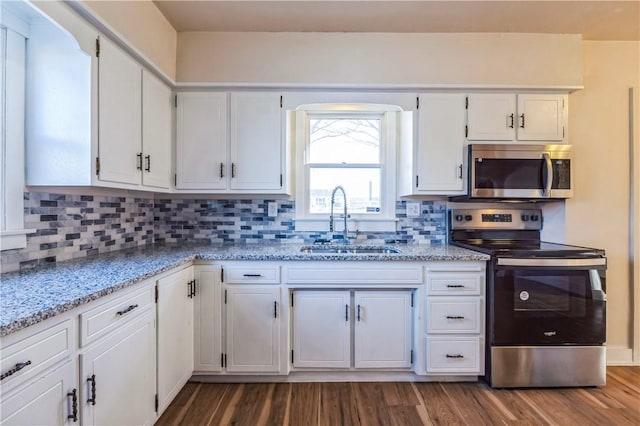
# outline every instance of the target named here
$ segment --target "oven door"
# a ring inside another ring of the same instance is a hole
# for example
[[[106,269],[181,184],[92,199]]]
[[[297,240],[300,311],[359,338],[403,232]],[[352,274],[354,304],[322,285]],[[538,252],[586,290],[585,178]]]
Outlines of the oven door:
[[[605,343],[606,331],[606,298],[603,286],[605,277],[606,259],[530,259],[496,258],[494,262],[489,291],[490,295],[489,308],[489,332],[492,345],[599,345]]]

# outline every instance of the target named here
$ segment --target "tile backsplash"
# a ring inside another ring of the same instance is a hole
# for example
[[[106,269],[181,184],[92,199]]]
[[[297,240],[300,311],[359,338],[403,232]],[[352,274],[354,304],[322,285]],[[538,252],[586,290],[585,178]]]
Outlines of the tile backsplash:
[[[27,235],[27,247],[23,249],[2,251],[0,255],[1,272],[29,269],[41,265],[154,243],[212,243],[219,244],[277,242],[311,242],[319,238],[332,238],[327,233],[294,231],[295,202],[278,200],[278,215],[270,218],[267,214],[268,203],[275,201],[264,199],[246,200],[168,199],[156,194],[156,199],[131,196],[87,195],[40,192],[25,192],[24,199],[25,227],[36,231]],[[446,239],[446,201],[420,201],[421,216],[406,217],[406,201],[397,201],[396,206],[397,232],[373,233],[357,233],[357,242],[416,242],[433,245],[445,244]]]

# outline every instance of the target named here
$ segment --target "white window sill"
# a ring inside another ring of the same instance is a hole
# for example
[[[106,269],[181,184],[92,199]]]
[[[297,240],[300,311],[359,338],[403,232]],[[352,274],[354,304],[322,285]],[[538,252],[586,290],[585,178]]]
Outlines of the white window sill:
[[[27,244],[26,243],[26,234],[32,233],[36,231],[35,229],[23,229],[21,230],[16,230],[0,231],[0,251],[25,248]]]
[[[347,224],[349,232],[396,232],[396,225],[399,219],[395,218],[391,219],[387,218],[380,218],[376,219],[349,219]],[[295,218],[295,232],[329,232],[329,218]],[[343,220],[336,218],[333,233],[341,233],[343,230]]]

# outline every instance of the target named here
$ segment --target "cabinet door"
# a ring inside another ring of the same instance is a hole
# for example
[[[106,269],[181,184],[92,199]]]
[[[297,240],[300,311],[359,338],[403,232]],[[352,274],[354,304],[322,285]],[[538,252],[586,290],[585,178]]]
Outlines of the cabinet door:
[[[293,349],[294,353],[293,362],[293,367],[310,368],[320,367],[335,368],[349,368],[351,360],[350,340],[351,308],[350,291],[295,291],[293,295]]]
[[[226,286],[226,332],[227,372],[279,372],[280,330],[280,286],[239,286]]]
[[[225,190],[227,185],[227,175],[231,172],[227,166],[227,120],[228,116],[227,93],[179,93],[177,101],[177,107],[176,174],[176,189],[192,189]]]
[[[355,367],[360,368],[409,368],[412,363],[411,355],[412,347],[412,320],[411,291],[355,291]]]
[[[194,326],[194,371],[220,372],[222,368],[221,358],[222,346],[221,283],[221,266],[199,265],[194,267],[197,292],[195,299]]]
[[[564,129],[566,118],[565,102],[568,96],[564,95],[544,94],[526,94],[524,95],[518,95],[518,120],[517,139],[525,141],[564,141]]]
[[[157,325],[158,363],[158,388],[159,412],[165,409],[192,375],[193,369],[193,320],[194,316],[193,291],[193,269],[189,267],[158,280]]]
[[[422,94],[420,98],[418,137],[419,142],[416,168],[417,172],[416,183],[418,191],[454,194],[464,189],[464,95],[460,94]]]
[[[98,84],[98,154],[100,162],[99,179],[103,181],[136,185],[140,185],[142,168],[141,135],[141,78],[142,68],[136,61],[106,38],[100,38],[100,52],[98,62],[99,69]]]
[[[142,75],[142,120],[143,168],[142,183],[146,186],[168,190],[171,186],[171,153],[173,129],[173,107],[174,103],[171,89],[155,76],[145,70]]]
[[[150,308],[137,316],[119,330],[90,346],[86,352],[80,355],[81,371],[80,386],[83,425],[137,425],[152,424],[155,419],[156,369],[156,344],[155,311]]]
[[[283,162],[282,126],[281,117],[280,93],[248,93],[230,93],[230,141],[232,174],[230,184],[231,189],[238,190],[278,191],[282,188]]]
[[[77,364],[69,359],[60,367],[41,377],[25,387],[2,397],[1,409],[2,419],[1,423],[7,425],[55,425],[74,424],[74,398],[73,393],[75,392],[76,423],[79,418],[78,412],[80,400],[77,387]]]
[[[515,116],[516,110],[515,106],[516,99],[514,94],[468,94],[468,102],[467,121],[468,131],[467,140],[472,141],[476,140],[483,141],[512,141],[515,137],[515,127],[517,119]]]

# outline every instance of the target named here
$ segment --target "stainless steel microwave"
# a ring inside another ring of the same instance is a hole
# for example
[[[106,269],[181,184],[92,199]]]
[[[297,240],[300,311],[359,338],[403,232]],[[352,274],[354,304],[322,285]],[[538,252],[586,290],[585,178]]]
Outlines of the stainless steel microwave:
[[[573,194],[573,151],[571,145],[547,145],[485,144],[470,144],[469,148],[469,198],[530,199],[558,199],[571,198]]]

